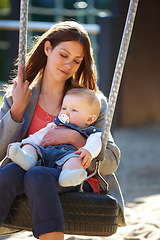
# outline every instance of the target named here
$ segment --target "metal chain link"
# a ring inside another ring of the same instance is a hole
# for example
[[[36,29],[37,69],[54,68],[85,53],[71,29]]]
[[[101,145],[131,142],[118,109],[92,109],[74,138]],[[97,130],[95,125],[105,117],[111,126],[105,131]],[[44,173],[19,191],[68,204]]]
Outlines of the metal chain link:
[[[18,57],[19,61],[18,62],[18,66],[21,65],[23,65],[24,66],[23,71],[24,74],[25,72],[25,63],[26,59],[27,45],[27,34],[28,18],[28,6],[29,0],[21,0],[20,13],[20,21],[19,38],[19,48]],[[23,73],[23,81],[25,77]]]
[[[115,108],[116,103],[120,85],[122,75],[125,63],[127,53],[134,24],[137,9],[139,0],[131,0],[130,3],[123,34],[121,44],[117,61],[114,74],[111,88],[109,96],[108,105],[105,117],[105,120],[102,132],[102,148],[101,152],[98,157],[98,160],[103,160],[105,155],[106,144],[108,139],[111,126]]]

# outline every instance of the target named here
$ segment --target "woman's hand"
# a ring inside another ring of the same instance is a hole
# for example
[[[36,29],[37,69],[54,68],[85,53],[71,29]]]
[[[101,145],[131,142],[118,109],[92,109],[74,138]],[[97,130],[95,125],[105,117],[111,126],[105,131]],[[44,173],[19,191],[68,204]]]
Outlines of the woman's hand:
[[[74,130],[70,129],[66,127],[61,126],[57,126],[50,130],[48,131],[43,138],[40,144],[41,145],[45,147],[45,146],[52,145],[66,144],[70,144],[74,146],[78,149],[84,146],[86,142],[86,140],[81,134]]]
[[[22,64],[19,68],[18,75],[18,82],[14,81],[13,86],[12,95],[13,103],[11,109],[11,115],[14,120],[14,121],[19,122],[21,121],[23,114],[29,102],[31,95],[31,91],[29,88],[29,82],[26,80],[27,81],[23,82],[23,68]]]

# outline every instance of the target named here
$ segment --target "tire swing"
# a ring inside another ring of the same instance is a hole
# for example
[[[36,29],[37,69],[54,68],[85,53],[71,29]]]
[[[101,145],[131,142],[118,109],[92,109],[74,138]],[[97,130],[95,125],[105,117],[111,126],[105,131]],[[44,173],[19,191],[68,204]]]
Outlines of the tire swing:
[[[64,213],[66,234],[93,236],[110,236],[116,233],[119,224],[120,212],[120,208],[117,200],[108,194],[83,193],[83,183],[81,186],[80,192],[74,192],[60,193],[59,195]],[[99,172],[99,165],[103,160],[109,134],[117,98],[121,79],[124,66],[131,36],[138,4],[138,0],[131,0],[130,3],[127,17],[119,53],[117,61],[114,75],[108,102],[108,107],[106,111],[105,121],[102,133],[102,150],[96,162],[95,170],[88,178],[96,174],[106,184],[106,191],[108,191],[108,184]],[[26,196],[22,195],[16,197],[7,218],[4,223],[3,227],[12,229],[32,231],[32,221],[30,205]],[[26,46],[27,34],[28,5],[28,0],[21,0],[20,28],[19,47],[19,64],[25,65]]]

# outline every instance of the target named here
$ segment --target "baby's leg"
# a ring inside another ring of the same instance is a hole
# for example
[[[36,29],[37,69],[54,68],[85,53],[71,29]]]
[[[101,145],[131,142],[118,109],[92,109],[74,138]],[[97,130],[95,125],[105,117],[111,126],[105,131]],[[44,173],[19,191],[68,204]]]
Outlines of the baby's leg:
[[[62,171],[59,176],[59,183],[62,187],[66,187],[80,185],[84,180],[87,176],[87,173],[85,169],[84,170],[81,164],[81,160],[77,157],[73,157],[69,159],[68,159],[66,163],[63,165],[62,170]]]
[[[13,162],[17,163],[20,167],[27,171],[28,170],[36,165],[38,157],[37,154],[36,150],[32,145],[28,144],[24,145],[21,149],[20,146],[18,144],[14,143],[9,147],[9,156]]]

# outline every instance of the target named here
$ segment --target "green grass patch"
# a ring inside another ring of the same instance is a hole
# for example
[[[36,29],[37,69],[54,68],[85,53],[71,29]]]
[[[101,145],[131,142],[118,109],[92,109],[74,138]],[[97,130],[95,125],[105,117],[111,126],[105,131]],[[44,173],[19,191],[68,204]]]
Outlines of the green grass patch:
[[[0,95],[0,106],[3,102],[3,97],[4,96]]]

